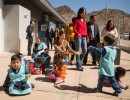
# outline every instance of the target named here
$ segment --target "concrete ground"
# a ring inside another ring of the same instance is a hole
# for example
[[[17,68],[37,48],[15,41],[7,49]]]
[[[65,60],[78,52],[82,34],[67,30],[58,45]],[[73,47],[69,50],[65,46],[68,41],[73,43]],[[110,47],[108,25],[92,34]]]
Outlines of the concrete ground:
[[[93,69],[94,66],[89,66],[91,65],[85,66],[84,65],[84,70],[83,72],[75,70],[75,65],[69,65],[67,70],[67,74],[66,81],[56,87],[55,87],[53,82],[47,78],[46,73],[46,75],[31,75],[33,76],[29,79],[31,82],[31,83],[35,84],[35,87],[31,93],[31,94],[24,96],[18,96],[16,97],[7,95],[4,91],[0,91],[0,100],[130,100],[130,89],[127,90],[123,90],[123,93],[119,95],[119,97],[112,96],[113,91],[114,92],[112,88],[108,87],[104,87],[103,89],[104,93],[95,93],[93,89],[94,88],[95,88],[97,84],[98,74],[98,69]],[[10,64],[10,57],[14,54],[10,53],[2,53],[4,54],[0,54],[0,86],[2,86],[4,81],[7,74],[8,65]],[[121,66],[128,70],[130,69],[130,54],[127,53],[123,51],[121,53],[121,62],[120,66]],[[122,80],[124,84],[128,84],[130,87],[130,71],[127,71],[126,75]],[[30,58],[29,56],[25,56],[25,57],[28,61]],[[50,53],[52,56],[54,52],[52,51]],[[48,69],[47,73],[50,71]],[[91,57],[90,58],[91,60]]]

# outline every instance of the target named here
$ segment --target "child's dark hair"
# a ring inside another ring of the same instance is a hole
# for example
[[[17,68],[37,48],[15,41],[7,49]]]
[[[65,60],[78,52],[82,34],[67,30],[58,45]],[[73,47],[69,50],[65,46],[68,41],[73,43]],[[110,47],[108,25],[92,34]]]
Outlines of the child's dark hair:
[[[14,54],[11,58],[11,61],[19,60],[21,63],[21,59],[20,55],[15,54],[15,56]]]
[[[107,45],[112,45],[115,41],[115,36],[110,34],[104,36],[104,41],[105,41],[109,44]]]
[[[60,53],[59,53],[55,55],[55,59],[57,59],[62,58],[63,60],[64,56],[64,55]]]
[[[118,82],[120,80],[120,76],[125,75],[126,74],[126,70],[124,68],[120,67],[116,67],[115,72],[115,77]]]
[[[33,48],[33,53],[38,53],[38,49],[37,48]]]
[[[19,52],[14,55],[19,55],[19,56],[23,55],[23,54]]]
[[[40,57],[38,57],[34,59],[37,64],[43,64],[44,62],[42,58]]]
[[[47,48],[45,48],[44,51],[49,51],[49,49]]]

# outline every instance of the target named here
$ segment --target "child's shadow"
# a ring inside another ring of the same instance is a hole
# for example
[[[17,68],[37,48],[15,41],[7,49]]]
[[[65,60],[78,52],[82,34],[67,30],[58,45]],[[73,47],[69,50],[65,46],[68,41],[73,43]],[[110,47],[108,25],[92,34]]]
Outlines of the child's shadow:
[[[85,86],[86,85],[80,84],[79,85],[81,86],[71,86],[65,85],[55,86],[55,88],[62,90],[70,90],[78,92],[87,93],[97,93],[94,88],[90,88]],[[108,92],[102,91],[103,94],[109,95],[113,96],[113,94]]]
[[[47,77],[39,77],[35,78],[36,81],[47,82],[53,83],[51,82],[54,82]]]
[[[63,90],[70,90],[78,92],[87,93],[93,93],[97,92],[93,89],[85,86],[86,85],[80,84],[78,85],[80,86],[74,86],[62,85],[58,86],[60,87],[56,86],[55,87],[55,88]]]

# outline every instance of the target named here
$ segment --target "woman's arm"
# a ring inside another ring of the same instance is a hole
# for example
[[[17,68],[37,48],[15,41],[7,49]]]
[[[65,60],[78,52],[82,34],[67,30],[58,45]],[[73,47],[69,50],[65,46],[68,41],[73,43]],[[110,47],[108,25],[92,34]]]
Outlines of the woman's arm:
[[[55,44],[54,47],[56,51],[63,53],[64,52],[60,47]]]
[[[118,37],[118,33],[116,28],[115,29],[115,33],[114,35],[117,39]]]
[[[77,30],[78,24],[77,23],[77,19],[75,19],[73,25],[73,30],[76,36],[77,35],[78,37],[79,34]]]
[[[105,27],[101,32],[101,38],[103,38],[105,36],[106,32]]]
[[[66,42],[67,48],[69,51],[70,52],[76,54],[76,50],[75,52],[70,46],[68,42]]]

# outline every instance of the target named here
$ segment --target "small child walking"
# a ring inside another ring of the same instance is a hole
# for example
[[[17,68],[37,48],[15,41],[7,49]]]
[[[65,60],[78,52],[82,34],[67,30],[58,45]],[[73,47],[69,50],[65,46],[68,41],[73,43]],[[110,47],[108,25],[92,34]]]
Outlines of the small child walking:
[[[53,80],[55,81],[55,85],[59,84],[65,81],[66,76],[67,72],[66,74],[67,66],[67,64],[64,59],[64,56],[62,54],[58,54],[54,56],[56,57],[54,58],[57,58],[57,60],[54,65],[54,71],[50,73],[49,73],[48,77]]]
[[[116,49],[112,45],[115,41],[115,37],[113,35],[109,34],[105,36],[104,36],[103,40],[104,46],[103,48],[97,48],[93,46],[91,46],[89,47],[90,51],[92,51],[93,52],[101,55],[99,65],[99,76],[97,88],[95,90],[99,92],[102,92],[103,84],[105,79],[107,78],[110,82],[112,87],[115,91],[113,94],[113,95],[118,96],[118,94],[122,92],[122,91],[119,86],[115,78],[114,65],[114,61],[116,57]]]

